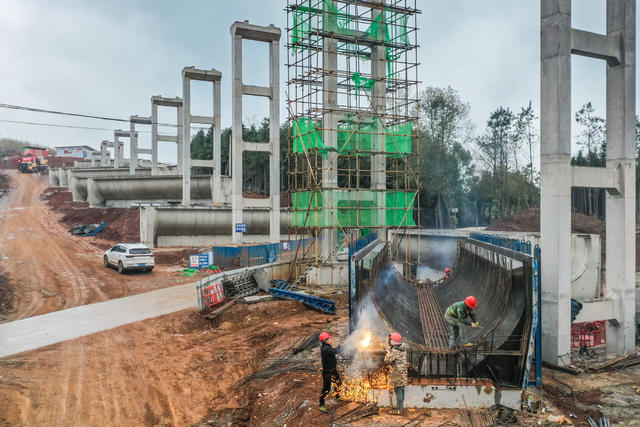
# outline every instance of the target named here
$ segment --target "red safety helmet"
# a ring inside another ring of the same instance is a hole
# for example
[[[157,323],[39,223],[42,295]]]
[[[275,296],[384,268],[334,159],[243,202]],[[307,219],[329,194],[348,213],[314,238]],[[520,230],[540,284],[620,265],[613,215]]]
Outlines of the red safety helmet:
[[[477,304],[477,302],[476,297],[472,296],[468,296],[465,300],[465,304],[470,308],[472,309],[476,308]]]
[[[401,335],[397,332],[393,332],[390,336],[390,339],[397,342],[401,342],[402,340],[402,339]]]
[[[331,338],[330,334],[326,332],[322,332],[319,336],[319,340],[322,341],[324,341],[330,338]]]
[[[450,271],[450,268],[445,268],[445,273],[450,273],[451,269]]]

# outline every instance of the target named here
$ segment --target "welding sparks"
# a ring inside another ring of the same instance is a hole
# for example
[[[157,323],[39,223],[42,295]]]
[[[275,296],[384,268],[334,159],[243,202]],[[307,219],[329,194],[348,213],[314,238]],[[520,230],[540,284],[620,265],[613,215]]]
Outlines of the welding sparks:
[[[387,370],[383,369],[382,370],[354,376],[355,377],[346,376],[343,381],[341,392],[341,396],[343,396],[348,400],[356,402],[365,402],[370,396],[371,391],[374,389],[390,389],[392,388],[389,383],[389,375]]]
[[[361,342],[360,345],[362,349],[366,348],[370,345],[371,341],[372,338],[371,333],[367,333],[364,338]]]

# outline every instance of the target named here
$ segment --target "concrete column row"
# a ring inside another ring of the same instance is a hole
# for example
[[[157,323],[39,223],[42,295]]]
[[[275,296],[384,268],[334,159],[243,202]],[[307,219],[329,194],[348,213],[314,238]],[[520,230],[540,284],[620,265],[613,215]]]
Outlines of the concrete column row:
[[[280,113],[279,43],[281,36],[281,30],[273,25],[267,26],[260,26],[237,21],[231,26],[232,46],[232,124],[231,157],[232,213],[233,242],[242,242],[244,233],[236,231],[236,224],[243,223],[243,209],[245,205],[245,200],[243,196],[243,172],[242,167],[243,155],[245,151],[268,152],[270,156],[269,166],[270,170],[269,192],[270,222],[270,240],[277,243],[280,239],[280,176],[279,172],[280,160],[280,139],[279,135]],[[265,97],[269,98],[270,140],[268,144],[250,143],[243,140],[242,129],[243,106],[243,95]],[[269,44],[269,87],[263,87],[244,85],[242,71],[242,44],[245,39]],[[257,203],[254,198],[250,203]]]

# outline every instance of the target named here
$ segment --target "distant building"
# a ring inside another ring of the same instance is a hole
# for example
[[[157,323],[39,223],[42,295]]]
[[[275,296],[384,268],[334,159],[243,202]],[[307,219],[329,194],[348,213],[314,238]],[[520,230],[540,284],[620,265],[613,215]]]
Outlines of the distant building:
[[[57,156],[62,157],[71,157],[84,158],[89,159],[92,153],[96,153],[98,151],[88,146],[58,146],[54,148],[56,148]]]
[[[22,157],[40,156],[44,157],[48,157],[50,152],[46,149],[40,147],[36,147],[26,146],[22,148]]]

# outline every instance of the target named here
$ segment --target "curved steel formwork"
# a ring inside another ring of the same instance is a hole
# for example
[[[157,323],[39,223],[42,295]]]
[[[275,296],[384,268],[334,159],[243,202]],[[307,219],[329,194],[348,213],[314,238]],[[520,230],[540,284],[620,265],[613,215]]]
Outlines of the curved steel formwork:
[[[525,372],[532,325],[532,259],[527,255],[470,239],[459,241],[454,273],[445,281],[423,284],[407,279],[395,269],[387,246],[372,261],[368,280],[356,280],[356,302],[371,297],[381,319],[389,329],[402,333],[411,347],[410,358],[413,374],[420,377],[448,376],[492,379],[495,383],[506,386],[521,386]],[[465,342],[474,343],[470,349],[460,348],[448,349],[448,332],[444,318],[444,312],[449,305],[464,299],[469,294],[478,298],[477,318],[481,326],[477,329],[464,327],[461,333]],[[356,272],[356,276],[364,274],[361,269]]]

